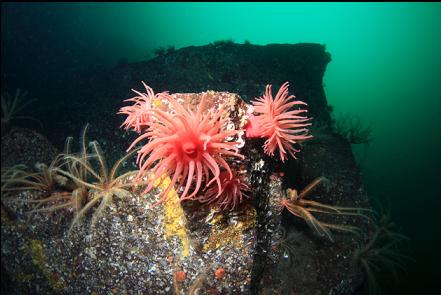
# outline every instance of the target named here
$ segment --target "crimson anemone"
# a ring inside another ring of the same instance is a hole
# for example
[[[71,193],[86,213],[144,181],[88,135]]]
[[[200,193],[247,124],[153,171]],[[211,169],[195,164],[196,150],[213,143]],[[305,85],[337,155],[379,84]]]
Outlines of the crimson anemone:
[[[219,209],[223,211],[227,209],[232,210],[236,209],[239,204],[246,198],[251,197],[247,194],[250,190],[250,188],[246,181],[240,176],[233,174],[232,179],[229,174],[223,171],[220,176],[222,190],[220,192],[217,187],[213,185],[206,190],[203,196],[199,197],[198,200],[204,203],[215,204]]]
[[[152,118],[147,131],[136,139],[131,145],[128,150],[132,149],[136,144],[145,139],[150,138],[149,142],[142,147],[138,154],[137,163],[140,168],[138,179],[146,176],[148,170],[151,169],[152,178],[144,193],[151,191],[154,183],[164,175],[170,176],[171,181],[164,190],[158,204],[166,200],[168,192],[178,183],[178,187],[183,189],[179,199],[194,199],[201,187],[204,178],[207,187],[216,181],[219,193],[221,189],[221,168],[224,168],[231,179],[234,175],[224,157],[234,157],[245,158],[239,152],[237,146],[238,142],[227,140],[238,134],[239,130],[226,130],[227,119],[221,105],[218,110],[211,109],[203,113],[206,97],[204,93],[195,112],[185,108],[170,95],[163,95],[173,109],[172,113],[166,112],[157,108],[152,108],[149,112]],[[190,192],[191,184],[196,184],[191,194]]]
[[[134,102],[134,104],[129,106],[122,107],[118,113],[127,115],[126,120],[122,123],[121,127],[123,127],[127,130],[132,129],[138,133],[140,133],[147,127],[151,120],[150,117],[150,111],[152,103],[154,99],[159,99],[163,98],[169,93],[165,92],[155,94],[152,88],[148,86],[142,81],[147,93],[142,93],[133,89],[131,90],[139,95],[125,100],[123,101],[128,102]]]
[[[262,137],[267,138],[264,145],[264,152],[268,155],[273,156],[276,149],[279,150],[280,159],[284,162],[287,158],[287,152],[296,159],[295,154],[300,151],[293,146],[297,143],[305,140],[311,138],[306,127],[312,124],[307,122],[311,119],[300,114],[306,113],[307,109],[290,110],[293,106],[308,105],[301,101],[289,101],[296,96],[292,95],[288,95],[289,82],[285,82],[280,88],[275,98],[272,95],[272,86],[267,84],[265,94],[252,103],[254,106],[254,111],[260,115],[251,115],[246,127],[247,137]]]

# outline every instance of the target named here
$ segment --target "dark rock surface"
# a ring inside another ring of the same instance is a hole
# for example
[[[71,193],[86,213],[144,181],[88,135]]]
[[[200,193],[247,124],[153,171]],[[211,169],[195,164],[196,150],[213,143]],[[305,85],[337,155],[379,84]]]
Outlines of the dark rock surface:
[[[30,129],[20,128],[14,128],[1,136],[1,167],[10,167],[19,164],[25,164],[29,169],[34,169],[35,164],[39,162],[49,164],[58,152],[56,148],[52,146],[52,145],[46,137],[38,132]]]
[[[290,81],[290,93],[309,104],[310,115],[326,123],[330,120],[326,98],[322,83],[327,64],[332,60],[324,45],[308,43],[292,44],[272,44],[264,46],[219,42],[205,46],[192,46],[173,51],[142,62],[120,64],[112,68],[96,68],[73,73],[64,78],[64,82],[48,86],[41,90],[32,92],[32,95],[38,99],[39,105],[34,116],[42,121],[45,128],[43,132],[61,150],[66,134],[77,135],[83,126],[88,122],[100,130],[100,135],[120,144],[122,131],[117,130],[123,120],[121,116],[116,115],[124,100],[134,95],[131,89],[144,90],[141,81],[145,82],[157,92],[166,91],[173,93],[196,93],[209,90],[237,93],[247,102],[262,95],[267,84],[273,84],[273,89],[277,89],[286,81]]]
[[[172,225],[166,208],[156,207],[152,210],[146,210],[155,199],[153,195],[136,195],[129,199],[115,200],[92,231],[88,226],[77,228],[69,238],[65,234],[72,218],[72,211],[66,210],[49,215],[39,213],[30,216],[25,213],[31,209],[24,200],[38,198],[38,193],[24,192],[14,196],[15,200],[2,202],[2,289],[12,294],[135,294],[139,291],[149,294],[272,294],[352,294],[362,282],[362,276],[351,260],[351,254],[369,235],[370,224],[358,217],[322,219],[327,221],[354,225],[361,229],[362,234],[336,233],[334,243],[316,235],[303,221],[282,210],[280,203],[287,188],[302,189],[315,178],[325,176],[329,181],[326,186],[319,186],[312,192],[311,199],[332,205],[369,208],[368,199],[363,190],[359,170],[354,161],[349,143],[331,132],[329,127],[312,134],[316,137],[304,144],[297,160],[291,160],[284,164],[263,154],[262,149],[263,141],[258,139],[248,140],[241,152],[247,157],[246,167],[253,192],[253,199],[237,212],[217,215],[199,204],[185,203],[177,218],[183,218],[184,222]],[[90,137],[104,143],[103,149],[111,162],[123,153],[135,136],[118,129],[123,119],[115,114],[123,104],[122,100],[131,97],[130,88],[142,90],[141,79],[158,91],[184,92],[188,93],[204,91],[209,89],[235,92],[246,101],[262,94],[266,84],[271,83],[275,91],[284,81],[291,81],[290,92],[308,103],[311,116],[320,119],[322,125],[329,123],[329,113],[322,84],[323,73],[330,58],[321,45],[309,44],[259,46],[231,44],[227,42],[199,47],[190,47],[164,54],[148,61],[134,64],[122,64],[112,70],[104,69],[79,75],[64,87],[65,98],[53,103],[50,109],[42,109],[39,117],[48,128],[43,131],[60,149],[66,136],[78,134],[84,123],[91,122],[93,132]],[[7,159],[16,164],[20,161],[21,153],[8,149]],[[41,144],[37,146],[48,152],[44,159],[52,157],[53,146]],[[222,267],[226,275],[219,280],[214,273]],[[176,272],[185,272],[184,282],[176,281]],[[31,154],[35,151],[30,146],[26,151]],[[295,251],[287,251],[286,245]]]

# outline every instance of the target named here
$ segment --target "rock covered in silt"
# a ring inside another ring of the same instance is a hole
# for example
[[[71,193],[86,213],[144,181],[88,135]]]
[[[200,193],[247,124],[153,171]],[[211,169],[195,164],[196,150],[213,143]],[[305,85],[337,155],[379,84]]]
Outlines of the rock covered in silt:
[[[32,169],[37,162],[49,164],[58,151],[48,140],[45,136],[31,129],[19,128],[14,128],[5,134],[2,134],[1,143],[1,168],[10,167],[18,164],[22,164]]]
[[[166,181],[147,194],[143,194],[141,189],[134,191],[132,197],[119,199],[115,197],[94,226],[90,226],[93,209],[79,225],[68,232],[75,210],[68,208],[47,213],[39,212],[29,214],[34,205],[29,200],[42,199],[42,193],[37,191],[21,191],[3,200],[6,213],[2,217],[2,268],[7,275],[8,284],[18,293],[41,292],[48,294],[140,294],[208,294],[246,294],[251,292],[260,276],[256,263],[263,264],[268,240],[263,235],[271,235],[263,221],[268,222],[274,218],[280,222],[280,216],[269,210],[264,188],[269,187],[269,172],[257,149],[243,146],[245,140],[242,132],[239,136],[242,147],[249,157],[236,163],[230,163],[234,169],[240,169],[256,186],[251,194],[254,198],[247,199],[236,210],[219,212],[211,206],[194,201],[179,202],[179,192],[172,191],[164,204],[154,206],[158,195]],[[237,94],[210,91],[205,93],[207,108],[223,107],[229,117],[228,128],[242,128],[246,122],[247,106]],[[173,94],[177,101],[191,108],[199,103],[202,94]],[[280,191],[280,182],[276,182],[272,186],[279,186],[275,191]],[[256,210],[266,207],[263,215]]]
[[[334,242],[319,236],[301,219],[295,218],[284,209],[280,236],[274,235],[271,244],[280,251],[278,263],[267,268],[259,288],[262,295],[268,293],[275,294],[353,294],[363,284],[363,275],[354,261],[353,255],[355,250],[366,243],[373,227],[373,221],[368,218],[361,216],[317,215],[320,220],[328,223],[350,225],[358,228],[359,235],[346,232],[332,231]],[[312,128],[313,139],[304,143],[298,160],[289,162],[284,168],[284,187],[291,187],[300,191],[318,177],[325,177],[326,181],[315,187],[309,195],[308,199],[335,206],[358,208],[370,208],[368,197],[363,188],[360,171],[353,157],[350,144],[339,135],[335,134],[328,128],[320,130]]]

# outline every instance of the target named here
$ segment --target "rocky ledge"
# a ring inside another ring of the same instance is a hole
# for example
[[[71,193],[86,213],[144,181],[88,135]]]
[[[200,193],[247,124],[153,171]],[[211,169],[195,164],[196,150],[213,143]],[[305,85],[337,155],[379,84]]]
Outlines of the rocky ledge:
[[[324,177],[328,180],[314,188],[309,199],[333,206],[370,208],[362,186],[360,172],[354,161],[349,143],[324,126],[312,130],[313,139],[304,143],[298,159],[283,163],[262,153],[262,139],[245,139],[241,151],[247,160],[231,164],[245,174],[252,189],[249,198],[235,210],[220,212],[210,206],[193,201],[179,202],[178,192],[172,192],[164,205],[153,206],[162,187],[158,187],[147,194],[135,189],[131,193],[131,197],[116,199],[110,204],[94,226],[90,226],[93,209],[74,230],[68,231],[75,211],[71,207],[47,213],[41,212],[29,214],[33,207],[31,200],[42,198],[42,192],[25,190],[2,196],[2,288],[9,294],[286,294],[352,294],[363,281],[361,272],[352,261],[353,252],[368,239],[371,226],[367,219],[359,216],[320,215],[320,220],[332,224],[350,225],[359,229],[359,236],[353,233],[333,231],[333,241],[319,235],[300,218],[294,216],[281,206],[289,188],[301,191],[316,178]],[[207,91],[211,108],[221,103],[228,111],[230,122],[237,128],[243,128],[247,114],[247,106],[240,96],[234,93]],[[53,147],[43,139],[38,146],[23,140],[28,155],[34,155],[34,162],[45,161],[41,149],[53,154]],[[21,153],[8,146],[18,140],[9,140],[7,136],[20,137],[20,129],[2,137],[2,149],[10,151],[11,163],[20,164]],[[174,94],[185,105],[197,105],[202,93]],[[22,130],[22,137],[28,136],[29,132]]]

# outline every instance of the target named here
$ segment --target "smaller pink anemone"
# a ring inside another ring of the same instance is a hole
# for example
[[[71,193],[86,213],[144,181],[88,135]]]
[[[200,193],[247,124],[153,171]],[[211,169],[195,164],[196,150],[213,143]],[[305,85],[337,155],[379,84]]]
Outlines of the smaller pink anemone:
[[[139,95],[125,100],[123,101],[128,102],[134,102],[134,104],[129,106],[122,107],[118,113],[127,115],[126,120],[122,123],[121,127],[123,127],[127,130],[132,129],[140,134],[143,130],[147,128],[148,124],[151,122],[150,113],[151,106],[154,99],[162,99],[169,94],[165,92],[155,94],[152,88],[147,85],[142,81],[142,83],[146,89],[146,93],[142,93],[133,89],[131,90]]]
[[[221,168],[225,170],[230,179],[234,177],[226,158],[234,157],[244,159],[236,146],[240,143],[230,140],[239,133],[239,130],[226,130],[227,118],[222,107],[204,112],[206,94],[203,95],[195,112],[184,107],[168,94],[161,97],[167,100],[174,112],[166,112],[157,108],[151,108],[148,113],[151,118],[147,131],[138,137],[131,145],[128,150],[132,149],[135,145],[145,139],[149,139],[148,143],[143,146],[138,153],[137,162],[140,168],[137,178],[139,180],[146,175],[149,169],[152,176],[150,183],[144,192],[146,193],[153,189],[154,183],[165,175],[170,176],[171,181],[164,190],[160,199],[156,205],[165,201],[170,190],[177,184],[178,189],[184,189],[180,195],[180,200],[194,199],[201,187],[204,178],[207,187],[216,181],[219,193],[222,189]],[[193,192],[189,190],[194,186]]]
[[[209,187],[202,196],[197,199],[202,203],[214,204],[216,206],[222,211],[227,210],[225,209],[233,210],[237,208],[239,204],[241,204],[245,198],[250,198],[248,193],[251,189],[243,177],[234,174],[231,179],[229,173],[222,172],[220,176],[221,186],[221,191],[215,186]]]
[[[254,106],[254,111],[260,115],[255,116],[251,114],[245,127],[246,131],[246,136],[250,138],[257,137],[267,138],[264,145],[264,152],[268,155],[273,156],[277,148],[281,159],[283,163],[287,158],[288,153],[295,159],[295,153],[300,151],[293,146],[296,144],[312,137],[306,127],[312,124],[307,122],[311,119],[300,114],[306,113],[307,109],[302,109],[290,110],[296,106],[306,106],[307,104],[301,101],[290,101],[295,95],[288,95],[289,82],[285,82],[280,88],[274,99],[272,95],[272,86],[267,84],[265,94],[252,103]]]

